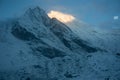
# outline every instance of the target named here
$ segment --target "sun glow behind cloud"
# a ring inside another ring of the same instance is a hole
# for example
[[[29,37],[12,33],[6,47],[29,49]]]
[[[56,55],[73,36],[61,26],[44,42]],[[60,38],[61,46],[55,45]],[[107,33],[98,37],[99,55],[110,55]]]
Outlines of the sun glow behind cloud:
[[[57,11],[53,11],[53,10],[49,12],[48,15],[50,18],[55,18],[64,23],[73,22],[71,21],[75,20],[75,17],[69,14],[67,14]]]
[[[113,18],[114,20],[118,20],[119,18],[119,16],[114,16]]]

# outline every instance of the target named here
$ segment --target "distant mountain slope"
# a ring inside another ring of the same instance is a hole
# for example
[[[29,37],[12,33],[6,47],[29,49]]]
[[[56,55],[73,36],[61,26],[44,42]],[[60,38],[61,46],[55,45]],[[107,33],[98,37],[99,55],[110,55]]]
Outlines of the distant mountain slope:
[[[38,7],[34,8],[29,8],[25,13],[25,14],[17,18],[3,22],[0,25],[0,33],[1,31],[0,38],[0,80],[119,80],[120,78],[119,76],[120,72],[120,53],[118,49],[119,45],[117,49],[115,46],[112,50],[111,46],[114,44],[114,41],[117,41],[115,45],[117,45],[119,41],[119,39],[118,41],[119,35],[118,36],[110,34],[108,35],[94,31],[92,28],[87,27],[87,29],[82,26],[87,26],[84,24],[74,23],[67,26],[56,19],[55,18],[51,19],[48,17],[44,10]],[[79,34],[75,32],[73,28],[77,28]],[[107,39],[111,39],[109,45],[107,45]],[[116,39],[112,41],[111,36]],[[82,25],[81,29],[78,27]],[[111,50],[109,50],[109,46],[110,48]],[[114,53],[111,52],[113,51]]]
[[[113,53],[117,52],[120,52],[120,30],[118,29],[107,30],[105,29],[106,30],[102,29],[98,28],[98,30],[96,27],[96,29],[93,27],[92,27],[89,25],[85,23],[75,20],[74,22],[69,23],[65,24],[68,25],[74,33],[84,40],[85,40],[92,43],[93,45],[101,48],[106,50],[110,52],[115,52]],[[105,27],[103,26],[102,26],[100,27]]]

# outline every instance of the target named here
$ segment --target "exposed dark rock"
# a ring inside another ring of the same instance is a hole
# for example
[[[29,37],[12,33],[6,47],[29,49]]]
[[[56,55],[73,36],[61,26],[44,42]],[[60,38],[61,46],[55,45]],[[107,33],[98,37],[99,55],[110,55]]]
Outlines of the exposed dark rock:
[[[116,53],[116,56],[120,56],[120,53]]]
[[[38,69],[43,68],[39,65],[33,65],[34,68],[40,68]]]
[[[78,76],[75,76],[68,72],[67,72],[63,75],[67,78],[73,78]]]
[[[111,80],[109,78],[105,78],[105,80]]]
[[[92,55],[87,55],[87,59],[88,58],[92,57]]]
[[[63,75],[67,78],[73,78],[72,74],[69,74],[68,72]]]
[[[64,38],[63,37],[62,41],[66,47],[68,47],[71,51],[71,46],[70,41],[69,41]]]
[[[19,23],[16,23],[12,28],[12,29],[11,33],[17,38],[23,40],[28,41],[32,40],[37,39],[34,34],[28,31],[24,28],[19,25]]]
[[[64,57],[65,55],[65,53],[57,49],[50,47],[47,48],[43,47],[39,47],[35,49],[43,54],[41,55],[45,55],[43,56],[47,57],[51,59],[57,57]]]
[[[74,39],[73,41],[77,44],[84,50],[89,53],[96,52],[97,52],[97,48],[92,47],[88,45],[86,44],[88,43],[84,43],[86,42],[80,39]]]
[[[29,78],[29,77],[25,79],[27,80],[32,80]]]

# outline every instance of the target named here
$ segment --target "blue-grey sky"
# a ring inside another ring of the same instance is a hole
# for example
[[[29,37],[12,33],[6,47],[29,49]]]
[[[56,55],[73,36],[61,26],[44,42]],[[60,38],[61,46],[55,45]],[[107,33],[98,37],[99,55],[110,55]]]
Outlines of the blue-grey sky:
[[[37,5],[39,6],[48,12],[51,10],[54,10],[62,12],[67,13],[74,15],[77,19],[81,20],[87,23],[96,25],[97,23],[97,25],[102,23],[111,21],[115,20],[112,18],[115,16],[120,16],[120,0],[0,0],[0,20],[5,20],[7,18],[15,17],[19,15],[20,14],[21,14],[29,7]]]

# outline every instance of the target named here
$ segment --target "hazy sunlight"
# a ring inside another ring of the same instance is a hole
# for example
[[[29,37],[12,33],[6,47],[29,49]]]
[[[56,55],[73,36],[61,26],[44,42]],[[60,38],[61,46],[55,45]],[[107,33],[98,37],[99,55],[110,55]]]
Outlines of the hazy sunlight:
[[[57,11],[50,11],[48,14],[49,17],[52,18],[56,18],[60,21],[64,23],[72,22],[75,18],[75,17],[69,14],[67,14]]]

